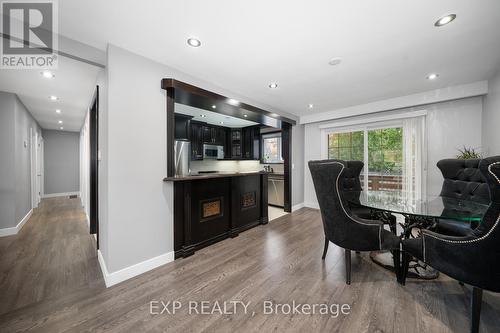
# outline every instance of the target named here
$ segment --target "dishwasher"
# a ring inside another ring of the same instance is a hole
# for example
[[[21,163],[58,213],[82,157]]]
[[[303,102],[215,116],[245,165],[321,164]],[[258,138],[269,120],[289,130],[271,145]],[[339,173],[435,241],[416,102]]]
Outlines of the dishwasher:
[[[274,174],[270,173],[268,176],[268,204],[274,206],[280,207],[284,208],[284,176],[280,174]]]

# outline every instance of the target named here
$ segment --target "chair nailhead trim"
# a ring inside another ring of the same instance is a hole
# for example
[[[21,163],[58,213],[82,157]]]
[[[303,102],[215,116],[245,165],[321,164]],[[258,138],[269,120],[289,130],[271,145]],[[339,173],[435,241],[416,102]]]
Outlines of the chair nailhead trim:
[[[382,225],[376,225],[362,222],[355,219],[345,210],[342,200],[342,198],[340,198],[339,185],[339,179],[345,168],[345,167],[342,163],[338,162],[328,162],[324,164],[337,164],[341,165],[342,169],[337,177],[336,182],[337,195],[339,199],[342,209],[344,212],[349,218],[350,219],[356,223],[372,227],[377,227],[379,232],[379,249],[382,250],[382,240],[381,242]]]
[[[428,236],[435,239],[448,243],[461,244],[472,243],[483,240],[484,239],[488,237],[495,229],[499,223],[500,221],[500,215],[499,215],[495,223],[491,229],[484,235],[478,238],[467,240],[451,240],[445,239],[429,234],[426,233],[426,229],[422,231],[423,251],[424,262],[426,261],[425,240],[425,236]],[[491,164],[488,166],[488,171],[497,181],[500,185],[500,180],[491,170],[492,165],[500,164],[500,162],[496,162]]]

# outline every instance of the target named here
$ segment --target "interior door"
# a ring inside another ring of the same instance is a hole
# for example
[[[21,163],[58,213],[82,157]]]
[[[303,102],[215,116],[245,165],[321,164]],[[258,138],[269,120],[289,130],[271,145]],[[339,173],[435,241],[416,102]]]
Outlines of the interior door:
[[[30,163],[31,179],[31,203],[32,209],[36,208],[37,206],[37,196],[36,181],[37,177],[36,158],[36,151],[37,151],[35,131],[31,127],[30,130],[30,159],[31,165]]]
[[[42,150],[42,141],[40,136],[37,132],[36,134],[36,138],[35,142],[36,146],[36,177],[35,181],[36,207],[37,207],[41,200],[41,192],[42,170],[42,165],[43,161]]]

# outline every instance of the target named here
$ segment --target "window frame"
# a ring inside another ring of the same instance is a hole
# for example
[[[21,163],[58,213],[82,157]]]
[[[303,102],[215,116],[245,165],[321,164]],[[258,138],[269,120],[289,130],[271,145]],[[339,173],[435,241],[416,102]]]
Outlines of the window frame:
[[[263,164],[284,164],[283,154],[283,150],[282,133],[280,132],[275,132],[271,133],[261,134],[261,147],[262,145],[261,154],[261,160]],[[279,138],[278,151],[278,152],[280,159],[279,161],[275,161],[271,162],[265,160],[264,154],[265,150],[265,142],[263,142],[267,139],[272,139],[275,138]]]
[[[363,131],[363,162],[365,166],[368,165],[369,156],[368,155],[368,131],[380,129],[395,128],[403,128],[403,122],[400,118],[396,120],[384,121],[361,124],[357,125],[338,127],[323,128],[321,131],[321,159],[329,159],[328,152],[328,136],[331,134],[335,134],[352,132]],[[363,168],[363,189],[368,190],[368,168]]]

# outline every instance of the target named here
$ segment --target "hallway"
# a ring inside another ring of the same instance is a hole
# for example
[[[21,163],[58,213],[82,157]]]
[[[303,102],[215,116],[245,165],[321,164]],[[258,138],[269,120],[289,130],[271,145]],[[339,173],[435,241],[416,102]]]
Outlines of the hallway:
[[[105,288],[98,262],[94,238],[90,234],[84,213],[79,198],[58,197],[43,200],[26,224],[17,235],[0,238],[0,315],[41,301],[57,297],[80,289],[97,288]]]

